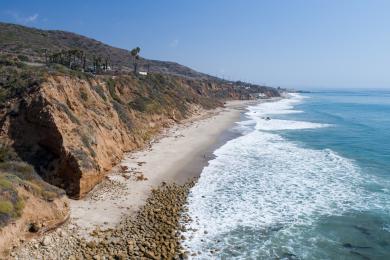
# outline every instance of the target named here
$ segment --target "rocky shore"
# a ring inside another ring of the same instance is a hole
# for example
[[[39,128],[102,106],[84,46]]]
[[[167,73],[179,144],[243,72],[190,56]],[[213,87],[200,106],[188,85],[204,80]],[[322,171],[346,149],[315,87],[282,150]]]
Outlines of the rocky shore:
[[[180,240],[186,239],[180,234],[184,229],[183,222],[190,221],[189,217],[184,214],[186,210],[185,205],[189,190],[194,185],[195,181],[191,181],[183,185],[163,183],[159,188],[153,189],[151,195],[135,217],[131,216],[125,217],[115,229],[110,229],[102,231],[98,229],[94,230],[91,235],[93,239],[89,241],[79,236],[77,232],[78,227],[70,222],[61,228],[37,240],[32,240],[24,245],[17,251],[10,254],[13,259],[186,259],[188,252],[184,251],[180,244]]]
[[[197,178],[207,161],[205,157],[211,154],[219,144],[225,142],[230,136],[230,129],[239,118],[245,107],[251,103],[247,101],[233,101],[226,104],[224,108],[205,114],[200,114],[188,122],[184,122],[169,129],[145,149],[127,155],[122,162],[107,175],[103,182],[98,185],[82,200],[70,200],[71,215],[69,222],[60,228],[42,237],[36,237],[11,252],[12,259],[176,259],[182,259],[200,252],[187,253],[180,245],[180,241],[187,239],[182,236],[184,229],[183,225],[192,219],[186,215],[185,205],[189,190],[193,185],[195,181],[187,182],[193,178]],[[143,176],[142,180],[136,179],[138,175]]]

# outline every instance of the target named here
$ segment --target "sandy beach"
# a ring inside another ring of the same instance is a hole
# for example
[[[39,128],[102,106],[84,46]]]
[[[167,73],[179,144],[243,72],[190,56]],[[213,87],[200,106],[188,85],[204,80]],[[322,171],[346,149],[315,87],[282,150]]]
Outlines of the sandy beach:
[[[128,256],[139,257],[144,256],[154,259],[188,255],[181,245],[183,227],[181,221],[184,215],[184,221],[191,221],[191,217],[186,215],[184,207],[189,190],[194,183],[194,178],[199,176],[203,168],[213,156],[213,151],[237,134],[233,130],[248,105],[255,104],[263,101],[231,101],[226,103],[224,107],[213,110],[201,111],[186,120],[166,129],[143,149],[126,155],[121,162],[108,173],[105,179],[98,185],[82,200],[70,200],[71,214],[69,220],[65,225],[53,232],[29,242],[20,248],[14,255],[16,259],[44,258],[53,259],[64,258],[69,259],[86,258],[105,255]]]
[[[91,232],[98,227],[103,230],[109,228],[113,228],[121,221],[122,217],[134,214],[143,205],[150,194],[152,188],[158,186],[164,182],[168,183],[173,182],[181,184],[199,175],[215,149],[229,138],[229,130],[238,121],[241,113],[247,105],[260,101],[230,101],[222,108],[203,112],[166,130],[146,148],[138,152],[130,153],[108,174],[106,179],[100,184],[83,200],[71,200],[71,218],[70,225],[76,226],[82,236],[88,239]]]

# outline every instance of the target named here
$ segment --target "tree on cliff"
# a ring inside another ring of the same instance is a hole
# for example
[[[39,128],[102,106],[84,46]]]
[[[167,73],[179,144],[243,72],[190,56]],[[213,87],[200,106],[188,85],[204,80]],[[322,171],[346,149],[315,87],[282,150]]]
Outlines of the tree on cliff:
[[[130,53],[131,53],[133,62],[134,72],[135,74],[137,71],[137,67],[138,63],[137,63],[139,59],[139,54],[141,49],[139,47],[135,47],[137,48],[132,49]]]

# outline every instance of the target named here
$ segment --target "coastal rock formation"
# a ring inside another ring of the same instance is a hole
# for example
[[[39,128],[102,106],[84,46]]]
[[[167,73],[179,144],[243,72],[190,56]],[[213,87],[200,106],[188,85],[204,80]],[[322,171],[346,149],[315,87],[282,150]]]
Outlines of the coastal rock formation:
[[[271,89],[262,87],[244,88],[225,83],[202,80],[196,80],[158,74],[151,74],[145,77],[135,75],[113,76],[92,76],[54,73],[45,75],[43,82],[4,106],[1,124],[1,134],[10,140],[14,149],[23,160],[35,166],[36,170],[44,180],[65,190],[70,197],[81,198],[102,179],[107,171],[121,159],[124,153],[141,147],[151,139],[160,129],[189,116],[196,110],[214,108],[222,105],[222,100],[233,99],[255,99],[258,92],[262,91],[269,96],[279,94]]]
[[[191,69],[173,62],[138,59],[138,73],[130,62],[132,56],[129,51],[116,48],[77,34],[60,31],[47,31],[16,25],[0,23],[0,243],[0,254],[5,253],[24,240],[46,232],[65,222],[69,215],[68,197],[80,199],[105,177],[106,173],[123,158],[124,153],[138,149],[152,142],[154,137],[164,128],[205,110],[220,107],[228,100],[247,100],[279,96],[279,92],[273,88],[241,82],[226,81]],[[74,256],[91,258],[97,255],[119,256],[123,253],[134,257],[165,258],[179,255],[178,219],[190,185],[184,187],[168,186],[163,188],[164,192],[156,191],[135,222],[128,220],[114,233],[100,234],[105,237],[97,247],[89,250],[86,242],[59,233],[61,238],[47,237],[33,247],[42,246],[45,250],[57,242],[62,241],[54,250],[71,241],[70,249],[75,246]],[[153,227],[151,231],[144,229],[149,226]],[[154,212],[159,207],[161,212]],[[139,175],[141,181],[144,175]],[[27,258],[41,258],[34,256]]]

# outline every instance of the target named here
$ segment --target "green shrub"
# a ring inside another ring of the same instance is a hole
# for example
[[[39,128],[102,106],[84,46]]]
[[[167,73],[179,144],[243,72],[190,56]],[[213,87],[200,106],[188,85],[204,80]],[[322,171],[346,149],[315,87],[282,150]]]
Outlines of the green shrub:
[[[0,105],[5,103],[6,99],[7,101],[8,94],[6,90],[4,89],[0,89]]]
[[[149,103],[149,99],[145,97],[140,96],[140,97],[135,98],[134,100],[128,103],[129,107],[138,111],[143,112],[147,110],[147,104]]]
[[[60,103],[62,102],[57,102],[57,107],[58,105],[59,109],[63,110],[63,112],[65,112],[70,120],[74,123],[80,125],[81,125],[80,121],[79,120],[73,113],[66,104]]]
[[[105,101],[107,100],[107,98],[105,94],[105,92],[102,86],[98,85],[94,85],[93,87],[92,85],[93,90]]]
[[[87,169],[96,169],[97,167],[97,166],[94,160],[92,160],[88,153],[85,151],[81,149],[74,149],[73,151],[72,149],[72,154],[74,157],[78,162],[82,168]]]
[[[33,195],[39,198],[50,201],[64,194],[64,191],[43,181],[31,165],[20,161],[6,161],[0,163],[0,227],[4,226],[12,220],[21,216],[25,205],[25,201],[18,193],[18,189],[23,187]]]
[[[126,106],[114,100],[112,102],[113,107],[116,111],[120,120],[123,122],[124,122],[128,129],[130,129],[135,125],[130,117],[128,109]]]
[[[84,101],[88,101],[88,95],[84,89],[80,89],[80,96]]]
[[[0,162],[3,162],[11,160],[15,160],[17,159],[17,155],[12,147],[5,143],[1,142],[0,143]]]
[[[14,206],[13,205],[10,201],[6,200],[0,200],[0,214],[6,214],[10,215],[12,214],[14,210]]]
[[[0,89],[2,89],[0,96],[0,102],[5,102],[7,99],[22,95],[24,93],[29,89],[40,85],[44,80],[44,76],[45,68],[28,66],[20,63],[16,63],[11,61],[7,62],[0,62],[0,75],[2,75],[0,78]],[[1,63],[4,64],[5,63],[6,65],[1,66]]]
[[[29,57],[25,55],[19,55],[17,56],[20,61],[28,62],[29,61]]]
[[[114,79],[110,78],[108,78],[107,80],[106,78],[106,83],[110,94],[111,96],[116,102],[121,103],[122,103],[121,99],[117,96],[115,88],[115,83]]]
[[[51,201],[58,197],[58,194],[57,193],[52,191],[44,190],[41,195],[42,195],[43,199],[48,200],[46,201]]]
[[[50,64],[49,67],[49,71],[54,75],[65,75],[75,77],[84,80],[88,80],[94,77],[92,76],[94,75],[77,70],[70,69],[63,65],[59,64]]]
[[[24,205],[24,201],[23,199],[19,197],[15,205],[14,204],[15,213],[15,217],[20,217],[24,208],[25,204]]]
[[[4,190],[5,189],[11,189],[12,187],[12,183],[3,176],[1,176],[0,179],[0,189]]]
[[[139,96],[139,97],[128,103],[128,104],[130,107],[131,108],[141,112],[156,113],[157,113],[163,109],[163,108],[159,102],[150,98],[146,97]]]
[[[84,145],[89,151],[92,157],[96,157],[96,153],[93,148],[92,146],[92,142],[91,137],[90,137],[84,133],[80,132],[79,133],[80,137],[81,135],[81,140]]]
[[[37,176],[32,166],[28,164],[23,162],[13,161],[6,161],[8,162],[4,162],[0,163],[0,169],[2,172],[6,172],[12,174],[12,175],[24,180],[31,180],[36,178]]]

